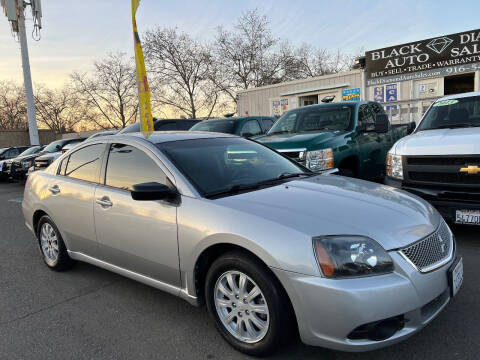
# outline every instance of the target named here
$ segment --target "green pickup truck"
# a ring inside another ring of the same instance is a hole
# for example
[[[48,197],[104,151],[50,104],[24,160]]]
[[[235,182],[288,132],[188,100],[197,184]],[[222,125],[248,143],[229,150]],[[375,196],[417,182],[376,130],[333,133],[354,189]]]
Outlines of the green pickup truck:
[[[341,102],[307,106],[291,110],[282,116],[265,135],[254,139],[292,158],[314,171],[323,171],[338,168],[340,174],[348,176],[374,180],[383,178],[385,170],[385,164],[387,152],[397,140],[414,131],[415,123],[392,126],[382,106],[375,102],[362,101],[358,102]]]

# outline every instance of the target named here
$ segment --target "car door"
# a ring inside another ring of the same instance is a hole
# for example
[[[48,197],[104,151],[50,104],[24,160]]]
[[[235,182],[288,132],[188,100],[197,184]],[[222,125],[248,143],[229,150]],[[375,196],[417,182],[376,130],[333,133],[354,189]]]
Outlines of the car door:
[[[390,149],[394,142],[392,139],[391,125],[388,132],[384,133],[377,133],[377,140],[380,145],[380,149],[376,158],[376,164],[377,170],[382,174],[385,170],[385,164],[387,153]],[[370,106],[372,111],[375,116],[379,114],[386,114],[383,108],[380,104],[376,103],[371,103]]]
[[[63,236],[69,250],[95,256],[97,246],[94,226],[93,209],[95,190],[98,183],[102,160],[106,147],[104,142],[83,147],[62,160],[57,170],[57,174],[50,179],[48,186],[48,192],[44,200],[45,204],[58,228],[62,231]]]
[[[167,170],[150,150],[123,143],[114,143],[110,145],[104,173],[104,183],[96,188],[94,212],[97,238],[99,246],[99,254],[102,260],[114,265],[174,286],[180,286],[177,234],[176,205],[165,201],[137,201],[133,200],[130,192],[134,184],[150,182],[157,182],[172,186],[171,176],[166,176]]]

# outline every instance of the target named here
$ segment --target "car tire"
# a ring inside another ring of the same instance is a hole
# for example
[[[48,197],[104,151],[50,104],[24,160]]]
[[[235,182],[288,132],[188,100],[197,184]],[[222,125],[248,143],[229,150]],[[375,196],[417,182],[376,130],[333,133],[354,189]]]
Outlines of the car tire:
[[[342,176],[355,178],[356,176],[357,178],[355,171],[351,169],[345,168],[340,168],[338,174]]]
[[[68,254],[65,244],[58,228],[48,215],[44,215],[39,220],[37,228],[37,237],[40,251],[46,265],[51,269],[55,271],[63,271],[72,267],[75,262]]]
[[[215,260],[207,272],[205,284],[205,298],[208,310],[222,336],[236,349],[246,354],[254,356],[265,356],[270,354],[286,343],[287,337],[295,326],[291,326],[293,316],[290,303],[286,299],[287,295],[278,281],[265,265],[259,261],[241,252],[232,252],[223,255]],[[255,297],[249,298],[249,295],[254,295],[256,285],[261,292]],[[240,290],[241,286],[240,279],[243,274],[245,291]],[[233,291],[228,280],[228,274],[235,285]],[[220,290],[222,284],[223,290],[229,292],[228,296]],[[258,313],[256,309],[260,311],[266,310],[266,314]],[[226,325],[226,318],[231,318],[230,322]],[[240,326],[240,331],[232,329]],[[226,303],[233,306],[228,307]],[[262,324],[267,326],[261,328]]]

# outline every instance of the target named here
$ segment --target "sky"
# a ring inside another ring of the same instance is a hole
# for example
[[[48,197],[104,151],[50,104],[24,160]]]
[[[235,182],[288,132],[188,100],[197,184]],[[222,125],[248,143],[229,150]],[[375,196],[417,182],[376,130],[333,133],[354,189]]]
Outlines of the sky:
[[[156,26],[167,27],[177,27],[197,38],[207,40],[213,37],[217,26],[230,27],[242,12],[256,8],[270,19],[273,35],[299,45],[304,42],[333,51],[339,49],[348,53],[354,53],[359,49],[370,50],[422,39],[480,28],[478,17],[480,10],[480,0],[446,0],[348,0],[336,1],[314,0],[244,0],[240,1],[218,0],[142,0],[137,15],[137,24],[141,33]],[[32,39],[32,20],[27,8],[27,31],[33,82],[53,87],[61,86],[73,71],[88,71],[92,66],[94,60],[102,58],[110,52],[121,51],[133,55],[133,40],[131,20],[130,0],[42,0],[43,25],[40,42]],[[23,81],[19,45],[12,36],[7,19],[0,11],[0,80]]]

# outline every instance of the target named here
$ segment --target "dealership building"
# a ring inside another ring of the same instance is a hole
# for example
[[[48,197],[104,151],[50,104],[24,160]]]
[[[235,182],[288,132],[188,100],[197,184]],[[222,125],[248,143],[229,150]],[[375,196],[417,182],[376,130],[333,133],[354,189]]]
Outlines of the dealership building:
[[[414,121],[418,122],[422,115],[434,100],[442,96],[473,91],[480,91],[480,29],[463,32],[365,52],[365,57],[358,59],[356,69],[346,72],[287,82],[245,90],[238,93],[238,115],[267,115],[280,116],[290,109],[320,103],[325,97],[334,96],[334,101],[348,101],[369,100],[381,102],[394,123]]]

